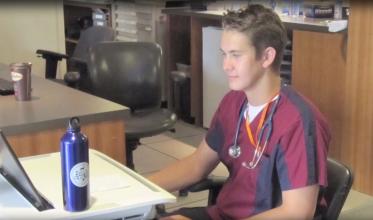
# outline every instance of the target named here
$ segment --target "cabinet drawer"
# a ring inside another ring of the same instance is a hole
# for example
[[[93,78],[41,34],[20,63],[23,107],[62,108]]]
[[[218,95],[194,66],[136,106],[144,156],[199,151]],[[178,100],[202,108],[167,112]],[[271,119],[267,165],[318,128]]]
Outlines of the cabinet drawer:
[[[138,35],[138,40],[141,41],[145,41],[152,42],[153,40],[151,32],[142,30],[138,30],[137,37]]]
[[[136,42],[138,41],[137,38],[131,38],[124,36],[122,36],[118,35],[117,38],[117,40],[121,41],[125,41]]]
[[[148,25],[152,25],[153,21],[153,19],[152,14],[139,12],[136,12],[137,21],[138,23]]]
[[[138,39],[137,31],[135,32],[130,32],[126,30],[122,29],[117,29],[117,35],[123,37],[131,39]]]
[[[143,13],[152,14],[153,12],[153,6],[149,5],[147,5],[137,4],[136,7],[136,12]]]
[[[115,6],[115,10],[118,11],[130,11],[134,12],[136,11],[136,7],[135,3],[126,2],[116,1]]]
[[[136,13],[132,12],[115,12],[116,21],[117,20],[131,21],[135,21],[137,20],[137,16]]]
[[[138,23],[137,25],[137,29],[138,31],[151,32],[153,31],[153,29],[151,25],[146,25]]]
[[[123,29],[132,31],[136,31],[137,29],[137,22],[133,21],[119,20],[118,19],[115,23],[115,27],[118,29]]]

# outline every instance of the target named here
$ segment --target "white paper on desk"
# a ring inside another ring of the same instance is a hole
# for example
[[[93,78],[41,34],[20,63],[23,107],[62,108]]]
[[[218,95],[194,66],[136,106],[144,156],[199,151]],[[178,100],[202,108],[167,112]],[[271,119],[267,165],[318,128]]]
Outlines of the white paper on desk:
[[[346,20],[334,20],[332,21],[328,21],[327,23],[329,32],[337,32],[347,29],[348,23],[348,21]]]
[[[90,188],[91,192],[95,192],[112,190],[117,189],[128,187],[131,185],[121,176],[115,175],[104,175],[106,176],[95,177],[90,180]]]

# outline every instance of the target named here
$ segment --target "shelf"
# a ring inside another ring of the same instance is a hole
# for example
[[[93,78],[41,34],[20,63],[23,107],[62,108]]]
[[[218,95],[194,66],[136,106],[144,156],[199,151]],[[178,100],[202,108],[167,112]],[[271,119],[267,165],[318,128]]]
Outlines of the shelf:
[[[111,10],[111,2],[109,1],[94,1],[96,2],[88,1],[79,1],[65,0],[64,3],[64,5],[73,6],[88,8],[94,9],[99,8],[109,10]]]

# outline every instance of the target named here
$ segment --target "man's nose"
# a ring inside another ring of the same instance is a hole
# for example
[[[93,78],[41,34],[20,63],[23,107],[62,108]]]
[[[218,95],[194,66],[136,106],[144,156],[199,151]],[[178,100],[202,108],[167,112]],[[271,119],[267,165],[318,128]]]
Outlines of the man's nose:
[[[226,72],[230,72],[233,68],[233,64],[231,60],[232,59],[230,59],[227,57],[226,56],[223,60],[223,70]]]

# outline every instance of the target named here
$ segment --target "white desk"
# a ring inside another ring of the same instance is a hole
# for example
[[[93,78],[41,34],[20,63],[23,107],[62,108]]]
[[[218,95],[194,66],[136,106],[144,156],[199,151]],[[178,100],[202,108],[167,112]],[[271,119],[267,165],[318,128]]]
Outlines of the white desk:
[[[53,205],[56,208],[40,212],[36,209],[4,180],[1,175],[0,184],[0,219],[100,219],[98,220],[123,218],[134,219],[147,219],[152,217],[152,207],[156,204],[173,202],[177,201],[174,196],[149,181],[126,167],[103,154],[94,150],[90,150],[90,187],[91,195],[90,208],[82,212],[68,212],[63,209],[62,186],[60,156],[60,152],[29,157],[21,158],[21,162],[34,185]]]

